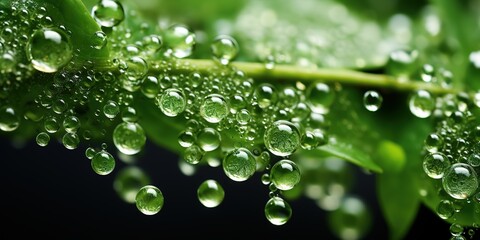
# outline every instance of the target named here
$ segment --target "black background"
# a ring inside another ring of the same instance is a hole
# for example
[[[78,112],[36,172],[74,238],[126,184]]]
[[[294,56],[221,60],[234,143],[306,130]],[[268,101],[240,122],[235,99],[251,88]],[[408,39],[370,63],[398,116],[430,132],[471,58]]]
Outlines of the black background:
[[[165,205],[157,215],[145,216],[138,211],[135,206],[124,202],[118,197],[112,186],[115,174],[125,164],[117,160],[117,168],[112,174],[105,176],[96,175],[90,167],[90,162],[84,155],[85,145],[75,150],[67,150],[60,144],[54,141],[44,148],[38,146],[33,142],[28,142],[21,148],[15,147],[5,138],[0,138],[2,167],[0,176],[1,190],[1,216],[4,223],[0,225],[0,239],[15,239],[27,236],[52,237],[65,239],[118,238],[134,237],[136,239],[165,239],[178,238],[184,236],[209,237],[215,239],[228,239],[234,237],[274,237],[278,239],[289,239],[293,236],[300,238],[335,239],[328,227],[326,220],[326,213],[311,200],[304,198],[290,202],[293,209],[293,215],[289,222],[282,226],[273,226],[264,218],[263,207],[268,198],[267,186],[261,185],[259,173],[245,182],[239,183],[228,180],[220,168],[201,167],[194,176],[188,177],[182,174],[178,167],[178,157],[148,142],[143,156],[138,164],[151,176],[153,183],[161,189],[165,197]],[[357,181],[352,192],[367,200],[373,215],[374,224],[365,239],[388,239],[388,234],[386,225],[379,211],[374,192],[374,176],[358,172]],[[446,239],[450,237],[448,229],[449,225],[441,220],[429,210],[422,207],[406,239],[418,239],[426,234],[431,238]],[[223,185],[226,195],[224,202],[216,208],[210,209],[203,207],[196,198],[196,190],[199,184],[207,178],[217,179]]]

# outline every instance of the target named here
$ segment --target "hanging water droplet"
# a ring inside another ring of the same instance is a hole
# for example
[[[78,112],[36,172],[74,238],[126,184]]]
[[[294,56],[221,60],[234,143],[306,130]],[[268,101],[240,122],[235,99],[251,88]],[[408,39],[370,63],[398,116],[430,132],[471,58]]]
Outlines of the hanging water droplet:
[[[216,181],[214,180],[206,180],[199,186],[197,192],[197,196],[199,200],[205,207],[212,208],[216,207],[221,204],[224,198],[225,194],[223,187]]]
[[[199,146],[206,152],[213,151],[219,147],[221,142],[221,136],[219,132],[212,128],[204,128],[197,133],[197,141]]]
[[[27,43],[26,51],[27,59],[31,62],[33,67],[39,71],[49,73],[56,72],[70,61],[73,55],[73,48],[69,37],[62,31],[58,29],[48,28],[43,28],[34,32]]]
[[[170,52],[174,57],[179,58],[184,58],[190,56],[192,53],[196,42],[196,38],[195,34],[191,32],[187,27],[179,24],[176,24],[169,27],[165,32],[165,40]]]
[[[124,20],[125,16],[123,7],[120,2],[113,0],[102,0],[92,8],[91,14],[95,20],[100,26],[105,27],[112,27],[117,25]]]
[[[459,199],[465,199],[474,194],[478,187],[479,183],[474,169],[470,165],[462,163],[454,163],[450,168],[445,174],[442,180],[443,188],[448,194],[454,198]]]
[[[49,117],[44,120],[44,129],[49,133],[55,133],[59,130],[60,126],[57,119],[53,117]]]
[[[374,91],[366,91],[363,97],[363,101],[365,108],[369,111],[374,112],[378,110],[380,108],[383,101],[383,97],[378,92]]]
[[[186,130],[188,131],[184,131],[179,134],[178,141],[180,145],[181,146],[186,148],[191,146],[191,145],[195,143],[195,136],[193,133],[193,132]]]
[[[217,123],[219,122],[228,115],[229,111],[229,107],[223,96],[218,94],[211,94],[206,97],[204,101],[200,107],[200,115],[207,121],[211,123]]]
[[[145,144],[146,140],[145,133],[143,129],[139,124],[130,122],[123,122],[116,126],[113,132],[113,140],[114,144],[119,151],[127,155],[133,155],[141,151]]]
[[[88,147],[85,152],[85,156],[89,159],[91,160],[97,153],[97,151],[92,147]]]
[[[127,107],[124,109],[123,110],[121,114],[122,116],[122,121],[127,122],[137,122],[138,120],[137,114],[135,108],[131,107]]]
[[[293,162],[289,160],[284,159],[274,164],[270,171],[270,178],[272,182],[278,189],[283,190],[289,190],[293,188],[297,184],[300,182],[301,176],[300,171],[297,165]]]
[[[290,155],[297,149],[300,144],[300,135],[298,130],[296,126],[290,122],[281,120],[275,122],[265,131],[264,136],[264,142],[268,150],[275,155],[280,156],[286,156]]]
[[[158,97],[156,99],[156,104],[166,116],[173,117],[174,117],[181,113],[185,110],[186,106],[186,100],[185,96],[183,92],[175,88],[170,88],[166,90],[165,91],[165,92]]]
[[[223,161],[223,169],[226,175],[231,179],[238,182],[244,181],[248,179],[255,173],[256,169],[256,162],[254,157],[251,152],[247,149],[243,148],[238,148],[228,153],[225,157]]]
[[[164,204],[164,197],[161,191],[156,187],[152,185],[146,185],[140,189],[136,195],[135,200],[137,208],[139,211],[146,215],[153,215],[158,213],[162,208]]]
[[[328,113],[330,105],[334,102],[335,98],[335,92],[330,87],[330,86],[324,83],[319,82],[310,85],[306,93],[307,103],[312,111],[313,112],[323,114]]]
[[[192,145],[186,149],[185,150],[184,155],[183,157],[186,162],[194,165],[199,163],[202,159],[204,155],[204,151],[197,145]]]
[[[226,65],[236,57],[239,51],[239,47],[238,44],[235,39],[229,36],[225,35],[221,35],[216,37],[211,45],[211,50],[214,57],[216,59],[223,65]]]
[[[292,210],[289,204],[281,198],[279,197],[273,197],[268,200],[268,201],[265,206],[265,215],[268,221],[273,224],[276,225],[283,225],[288,222],[288,221],[291,217],[292,213]]]
[[[48,133],[44,132],[39,132],[41,133],[37,134],[36,138],[36,142],[39,146],[43,147],[47,146],[50,140],[50,135],[49,137]]]
[[[428,91],[423,90],[419,90],[412,95],[409,100],[409,108],[411,113],[416,116],[420,118],[426,118],[430,116],[435,107],[435,100]]]
[[[117,174],[113,183],[114,190],[115,190],[121,199],[128,203],[135,203],[135,199],[138,192],[142,187],[150,183],[150,178],[139,168],[135,166],[129,166],[124,168]]]
[[[65,147],[66,148],[70,150],[76,149],[78,146],[80,142],[80,139],[76,133],[70,133],[68,132],[63,136],[62,141],[62,142]]]
[[[464,230],[463,226],[459,225],[461,224],[456,223],[452,223],[449,229],[452,236],[458,236],[462,235],[462,234]]]
[[[10,132],[15,130],[19,127],[20,123],[20,119],[16,112],[14,108],[9,106],[4,106],[0,108],[0,130],[7,132]]]
[[[91,161],[91,166],[95,173],[96,173],[100,175],[107,175],[111,173],[114,170],[115,166],[115,160],[113,156],[105,150],[100,150],[102,151],[97,152]]]
[[[439,179],[443,177],[445,173],[449,168],[450,166],[450,162],[448,158],[445,154],[438,152],[436,153],[431,153],[425,156],[424,160],[423,161],[423,168],[425,173],[430,177],[434,179]]]

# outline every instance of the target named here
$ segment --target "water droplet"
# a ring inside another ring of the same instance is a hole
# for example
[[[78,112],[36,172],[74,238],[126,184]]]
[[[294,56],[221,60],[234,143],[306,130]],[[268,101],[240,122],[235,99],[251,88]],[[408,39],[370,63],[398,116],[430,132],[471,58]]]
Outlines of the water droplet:
[[[456,223],[452,223],[449,229],[451,234],[454,236],[459,236],[463,233],[464,229],[460,224]]]
[[[192,54],[195,44],[196,38],[195,34],[191,32],[187,27],[179,24],[176,24],[171,26],[166,30],[165,35],[165,39],[167,46],[168,44],[169,51],[174,57],[179,58],[184,58],[189,56]]]
[[[289,160],[284,159],[279,161],[280,162],[275,163],[270,172],[270,177],[272,182],[278,189],[283,190],[289,190],[293,188],[293,187],[300,182],[301,176],[300,171],[297,165],[293,162]]]
[[[95,172],[100,175],[107,175],[113,171],[115,167],[115,160],[113,156],[105,150],[102,150],[95,154],[91,161],[91,166],[94,171]]]
[[[46,118],[44,122],[44,126],[45,130],[49,133],[55,133],[59,130],[60,126],[57,119],[53,117],[48,117],[50,118]]]
[[[135,199],[136,205],[139,211],[146,215],[153,215],[158,213],[162,208],[164,204],[164,197],[161,191],[157,187],[150,185],[146,185],[140,189],[136,195]]]
[[[197,140],[198,144],[203,150],[207,152],[212,151],[216,149],[220,146],[221,140],[221,136],[219,132],[212,128],[204,128],[197,133]]]
[[[154,98],[159,93],[160,89],[159,83],[157,78],[154,76],[147,76],[144,80],[141,86],[141,90],[144,95],[148,98]]]
[[[363,101],[365,108],[369,111],[374,112],[378,110],[380,108],[383,101],[383,97],[378,92],[374,91],[366,91],[363,97]]]
[[[264,137],[264,141],[266,146],[269,151],[275,155],[280,156],[286,156],[290,155],[297,149],[300,144],[300,136],[299,131],[295,125],[290,122],[282,120],[280,120],[273,123],[265,132]]]
[[[453,215],[455,211],[452,202],[448,200],[441,200],[437,206],[436,211],[438,216],[443,219],[448,219],[453,216]]]
[[[103,111],[104,115],[108,118],[112,119],[116,117],[120,111],[120,108],[118,104],[114,101],[109,100],[105,105],[104,104]]]
[[[186,148],[191,146],[191,145],[195,143],[195,135],[190,131],[184,131],[179,134],[178,141],[181,146]]]
[[[80,142],[80,139],[76,133],[70,133],[68,132],[63,136],[62,141],[62,142],[65,147],[66,148],[70,150],[76,149],[78,146]]]
[[[0,108],[0,130],[7,132],[10,132],[15,130],[19,127],[20,123],[20,119],[14,108],[13,108],[9,106],[4,106]]]
[[[474,169],[470,165],[462,163],[454,163],[450,168],[445,174],[442,180],[442,182],[444,189],[448,194],[454,198],[459,199],[465,199],[474,194],[478,187],[479,183]]]
[[[125,168],[118,172],[113,183],[114,190],[115,190],[121,199],[128,203],[135,203],[135,199],[138,192],[142,187],[150,183],[150,179],[140,168],[133,166],[129,166]]]
[[[268,201],[265,206],[265,215],[268,221],[273,224],[276,225],[283,225],[288,222],[288,221],[291,217],[292,213],[292,210],[289,204],[281,198],[279,197],[273,197],[268,200]]]
[[[427,151],[432,152],[437,152],[443,145],[443,141],[442,137],[435,133],[433,133],[428,136],[427,137],[425,141],[425,147]]]
[[[125,63],[127,67],[126,68],[123,73],[125,73],[121,79],[122,87],[128,91],[133,92],[137,91],[140,88],[144,78],[148,72],[148,64],[143,58],[139,57],[133,57],[128,59]]]
[[[236,118],[237,122],[241,125],[247,125],[250,121],[252,117],[250,113],[247,109],[242,109],[236,113]]]
[[[423,168],[425,173],[430,177],[435,179],[439,179],[443,177],[445,173],[449,168],[451,164],[448,158],[445,154],[441,153],[437,152],[439,153],[431,153],[425,156],[423,163]]]
[[[75,116],[66,116],[63,122],[63,126],[65,130],[69,133],[75,133],[79,129],[81,124],[79,119]]]
[[[268,173],[264,173],[261,177],[262,184],[267,185],[269,185],[271,182],[270,175]]]
[[[37,134],[36,138],[36,142],[39,146],[43,147],[47,146],[50,140],[50,135],[49,137],[48,133],[44,132],[39,132],[41,133]]]
[[[277,93],[274,86],[270,84],[261,84],[257,87],[255,91],[254,96],[255,97],[259,107],[262,108],[266,108],[270,106],[271,105],[276,103],[278,98]]]
[[[330,86],[324,83],[319,82],[313,84],[308,87],[306,95],[307,103],[312,111],[312,112],[324,114],[329,112],[330,105],[334,102],[335,98],[335,92],[330,87]]]
[[[91,14],[95,20],[100,26],[105,27],[112,27],[117,25],[124,20],[125,16],[123,7],[120,2],[113,0],[102,0],[92,8],[92,12]]]
[[[244,181],[250,178],[255,173],[256,169],[256,161],[254,157],[251,152],[247,149],[243,148],[238,148],[228,153],[225,157],[223,161],[223,169],[226,175],[231,179],[238,182]]]
[[[194,165],[199,163],[202,159],[204,155],[204,151],[197,145],[192,145],[186,149],[185,150],[184,155],[184,159],[186,162]]]
[[[235,39],[229,36],[225,35],[220,35],[222,36],[217,36],[211,45],[211,50],[213,55],[215,59],[219,60],[219,61],[222,65],[226,65],[236,57],[239,51],[239,47],[238,44]]]
[[[475,153],[471,154],[468,158],[468,164],[469,164],[473,167],[479,167],[480,165],[480,155]]]
[[[73,48],[69,37],[62,31],[58,29],[43,28],[45,29],[40,29],[34,32],[27,43],[26,54],[28,59],[32,64],[34,68],[41,72],[52,73],[57,71],[71,60],[73,53]]]
[[[156,99],[156,103],[157,105],[165,115],[170,117],[174,117],[181,113],[185,110],[186,106],[186,99],[182,91],[179,90],[175,88],[170,88],[166,90],[165,91],[165,92],[158,97]]]
[[[85,152],[86,157],[91,160],[92,159],[94,158],[97,153],[97,151],[92,147],[88,147]]]
[[[152,55],[154,54],[162,48],[163,42],[161,36],[155,35],[148,35],[150,36],[145,36],[143,39],[143,47],[147,54]]]
[[[145,133],[143,129],[139,124],[130,122],[124,122],[117,125],[113,132],[113,140],[114,144],[119,151],[127,155],[133,155],[141,151],[145,144],[146,140]]]
[[[107,43],[107,35],[102,31],[96,31],[92,37],[92,43],[91,47],[99,50],[105,47]]]
[[[216,94],[211,94],[206,97],[204,101],[200,107],[200,115],[207,121],[211,123],[217,123],[227,116],[229,112],[229,108],[227,103],[222,95]]]
[[[412,50],[398,49],[400,50],[395,50],[390,53],[389,58],[387,64],[387,69],[389,73],[400,78],[403,81],[408,80],[411,74],[416,70],[418,57],[418,51]]]
[[[409,108],[412,114],[420,118],[426,118],[430,116],[435,107],[435,100],[428,91],[423,90],[419,90],[412,95],[409,100]]]
[[[206,180],[198,187],[197,194],[199,200],[205,207],[212,208],[216,207],[221,204],[224,198],[225,194],[224,190],[220,184],[217,181],[213,180]]]

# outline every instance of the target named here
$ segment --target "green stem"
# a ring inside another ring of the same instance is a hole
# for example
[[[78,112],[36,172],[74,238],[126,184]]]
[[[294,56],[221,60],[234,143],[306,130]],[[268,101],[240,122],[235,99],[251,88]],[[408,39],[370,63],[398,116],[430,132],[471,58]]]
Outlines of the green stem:
[[[447,88],[432,84],[418,81],[401,81],[394,77],[388,75],[368,73],[354,70],[335,68],[319,68],[315,69],[309,68],[305,68],[297,66],[277,64],[273,69],[267,69],[264,64],[252,62],[232,62],[230,66],[242,71],[248,76],[257,79],[271,81],[294,81],[307,82],[320,81],[330,83],[336,83],[376,88],[385,88],[400,91],[413,91],[423,89],[435,94],[459,93],[459,90],[454,88]],[[201,73],[210,73],[222,68],[218,62],[207,59],[179,59],[173,67],[174,71],[187,73],[195,71]],[[152,64],[151,73],[161,73],[164,66],[161,64]]]

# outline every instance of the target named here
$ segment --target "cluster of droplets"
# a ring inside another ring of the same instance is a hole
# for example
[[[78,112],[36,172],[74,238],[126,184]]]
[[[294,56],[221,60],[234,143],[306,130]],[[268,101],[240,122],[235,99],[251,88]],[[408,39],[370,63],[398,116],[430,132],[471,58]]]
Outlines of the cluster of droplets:
[[[427,136],[424,143],[424,148],[425,152],[422,165],[424,172],[428,178],[432,179],[432,186],[436,192],[431,194],[440,194],[440,200],[436,208],[437,214],[443,219],[447,219],[453,223],[451,230],[454,229],[453,236],[457,239],[461,239],[463,230],[457,231],[456,214],[471,214],[466,212],[475,209],[471,216],[477,216],[480,212],[480,200],[478,171],[480,166],[480,152],[477,145],[480,138],[480,126],[476,117],[472,112],[477,108],[472,100],[465,94],[461,93],[457,95],[448,94],[442,97],[437,98],[430,113],[437,123],[436,130]],[[472,226],[477,227],[478,218],[473,218]],[[424,196],[429,195],[425,191]]]
[[[265,205],[265,216],[273,225],[283,225],[291,218],[292,210],[285,197],[287,193],[300,185],[303,174],[296,160],[290,157],[297,151],[315,149],[328,143],[326,116],[335,100],[337,90],[331,85],[322,82],[283,84],[274,85],[254,80],[229,64],[238,56],[239,46],[233,36],[219,35],[211,42],[211,53],[215,63],[208,72],[197,69],[195,65],[181,61],[193,54],[197,36],[185,25],[173,24],[163,29],[151,28],[139,22],[140,33],[136,33],[121,23],[128,17],[134,17],[134,12],[125,12],[120,2],[112,0],[100,0],[90,12],[102,30],[92,34],[91,48],[100,50],[108,46],[111,50],[113,69],[102,71],[93,70],[94,63],[88,61],[80,68],[66,69],[75,55],[69,30],[62,26],[56,26],[43,7],[33,10],[12,7],[11,12],[0,12],[0,20],[8,19],[7,24],[1,28],[0,53],[14,55],[15,63],[11,66],[2,62],[0,86],[5,89],[0,96],[0,130],[8,132],[18,129],[22,120],[35,122],[37,127],[36,143],[43,148],[53,139],[58,139],[68,149],[77,149],[82,143],[88,146],[84,154],[90,161],[92,169],[97,175],[107,175],[113,173],[118,163],[107,143],[97,144],[110,136],[119,158],[126,164],[143,150],[147,139],[135,103],[138,99],[147,100],[162,117],[183,124],[184,129],[178,133],[178,144],[185,149],[182,156],[185,166],[192,167],[205,163],[213,167],[221,166],[227,177],[236,182],[248,181],[257,171],[263,173],[261,180],[269,189],[269,199]],[[152,184],[148,176],[139,168],[132,165],[118,171],[113,187],[122,199],[137,206],[140,212],[147,215],[157,214],[163,208],[164,196],[160,189]],[[220,183],[211,178],[199,185],[197,192],[198,199],[206,207],[211,208],[220,205],[225,197],[225,193]],[[15,99],[19,86],[25,87],[25,91],[34,93],[34,97],[18,110],[14,102],[9,102],[6,98]],[[370,111],[375,111],[381,106],[382,98],[377,92],[370,91],[364,96],[365,106]],[[17,75],[23,77],[35,74],[32,84],[16,85],[4,79]],[[343,189],[340,195],[316,197],[320,205],[331,206],[332,199],[341,200],[343,196]],[[14,31],[8,27],[22,26],[22,20],[30,23],[22,30]],[[361,214],[365,211],[363,204],[349,203],[359,207]],[[16,49],[26,49],[21,53],[12,53]],[[9,33],[26,35],[9,37]],[[345,202],[356,202],[356,198]]]

